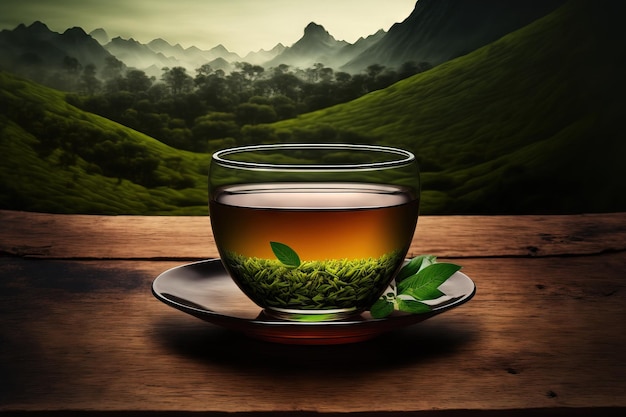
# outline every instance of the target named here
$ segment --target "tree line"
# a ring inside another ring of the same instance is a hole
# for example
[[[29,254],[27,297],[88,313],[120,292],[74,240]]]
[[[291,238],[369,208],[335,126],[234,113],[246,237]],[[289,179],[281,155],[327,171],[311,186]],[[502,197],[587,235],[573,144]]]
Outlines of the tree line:
[[[302,69],[283,64],[269,69],[244,62],[235,64],[235,69],[229,73],[206,64],[196,69],[193,76],[183,67],[163,68],[160,80],[149,76],[142,70],[124,69],[123,62],[111,57],[100,71],[91,63],[80,70],[72,59],[67,59],[68,76],[75,92],[67,95],[68,102],[80,108],[103,116],[137,130],[176,148],[200,152],[211,152],[225,146],[262,141],[263,130],[255,126],[295,117],[301,114],[352,100],[372,91],[384,88],[398,81],[431,68],[431,64],[408,62],[396,69],[373,64],[357,75],[335,70],[321,63]]]

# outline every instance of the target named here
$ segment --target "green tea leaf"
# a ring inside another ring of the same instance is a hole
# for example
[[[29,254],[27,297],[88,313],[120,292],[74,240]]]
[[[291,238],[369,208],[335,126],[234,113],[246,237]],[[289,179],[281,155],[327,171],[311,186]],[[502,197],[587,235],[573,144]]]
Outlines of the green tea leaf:
[[[269,242],[273,252],[279,261],[286,266],[295,268],[301,265],[301,261],[298,255],[295,251],[285,244],[277,242]]]
[[[432,307],[419,300],[429,300],[438,298],[445,294],[437,288],[461,268],[461,266],[449,263],[438,263],[434,255],[421,255],[414,258],[402,268],[396,277],[396,291],[385,294],[370,308],[370,312],[374,318],[384,318],[391,314],[394,309],[408,313],[417,314],[432,311]]]
[[[438,298],[444,295],[446,295],[436,287],[427,286],[414,289],[410,288],[405,290],[402,294],[408,295],[418,300],[430,300]]]
[[[411,259],[408,264],[402,267],[395,279],[397,284],[398,283],[411,276],[417,274],[421,270],[430,265],[436,263],[436,257],[432,255],[421,255]]]
[[[384,298],[381,298],[375,302],[371,307],[370,312],[373,318],[384,318],[390,315],[394,311],[394,306],[393,302],[388,301]]]
[[[410,300],[399,298],[397,300],[399,310],[410,313],[423,313],[431,311],[433,309],[429,305],[416,300]]]
[[[417,273],[398,284],[398,289],[399,293],[409,295],[419,300],[436,299],[444,294],[437,288],[457,271],[461,269],[461,266],[449,263],[435,263],[428,266]]]

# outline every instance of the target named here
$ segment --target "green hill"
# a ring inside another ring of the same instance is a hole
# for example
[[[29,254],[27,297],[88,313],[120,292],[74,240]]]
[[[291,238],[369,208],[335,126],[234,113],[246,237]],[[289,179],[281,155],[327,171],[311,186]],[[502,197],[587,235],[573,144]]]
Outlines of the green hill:
[[[340,139],[356,136],[362,140],[398,146],[413,150],[420,161],[423,174],[423,213],[564,213],[626,210],[626,166],[623,162],[626,152],[626,140],[623,128],[623,98],[626,92],[624,47],[626,40],[615,2],[574,0],[552,14],[479,50],[354,101],[272,125],[273,135],[283,140]]]
[[[207,178],[209,155],[181,151],[169,147],[147,136],[101,117],[81,111],[66,103],[64,94],[0,71],[0,208],[61,213],[118,214],[207,214]]]
[[[245,126],[245,139],[257,142],[296,141],[340,141],[378,143],[408,148],[416,153],[423,173],[423,214],[468,213],[560,213],[626,211],[626,163],[626,140],[622,127],[626,64],[626,33],[621,28],[620,3],[607,0],[573,0],[554,13],[479,50],[351,102],[270,125]],[[106,119],[76,109],[66,102],[63,94],[0,72],[0,208],[67,213],[156,214],[206,214],[208,155],[181,151]]]

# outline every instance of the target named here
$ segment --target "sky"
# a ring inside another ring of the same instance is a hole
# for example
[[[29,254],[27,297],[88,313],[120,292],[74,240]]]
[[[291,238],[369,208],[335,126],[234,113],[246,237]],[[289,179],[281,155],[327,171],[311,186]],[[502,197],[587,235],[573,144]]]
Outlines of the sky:
[[[29,25],[35,21],[41,21],[54,31],[62,33],[69,28],[79,26],[88,33],[97,28],[103,28],[111,38],[118,36],[126,39],[131,38],[143,43],[159,38],[184,47],[196,46],[202,49],[209,49],[221,44],[231,51],[243,56],[249,52],[261,49],[269,50],[279,42],[288,47],[302,37],[304,28],[310,21],[322,25],[336,39],[353,43],[361,36],[366,37],[381,29],[387,30],[394,24],[407,18],[414,8],[417,0],[0,0],[0,29],[13,29],[21,23]]]

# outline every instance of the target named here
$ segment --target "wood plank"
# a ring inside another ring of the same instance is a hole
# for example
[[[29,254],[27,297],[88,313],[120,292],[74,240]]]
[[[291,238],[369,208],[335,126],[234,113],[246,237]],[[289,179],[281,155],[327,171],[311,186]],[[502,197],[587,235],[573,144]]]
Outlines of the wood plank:
[[[218,258],[208,216],[182,217],[158,216],[116,216],[60,215],[0,210],[0,223],[2,227],[0,238],[0,254],[38,258],[81,259],[161,259],[184,260]],[[430,253],[443,257],[485,257],[583,255],[626,250],[626,213],[538,216],[421,216],[408,256]]]
[[[624,326],[626,252],[591,256],[488,259],[454,259],[477,284],[476,298],[455,310],[409,328],[364,343],[341,346],[283,346],[254,340],[213,326],[165,306],[150,295],[150,283],[156,275],[180,262],[146,261],[79,261],[0,258],[0,370],[0,412],[72,410],[126,411],[299,412],[324,413],[363,412],[417,412],[466,410],[469,414],[483,410],[544,410],[580,415],[576,410],[624,410],[626,406],[626,334]]]

